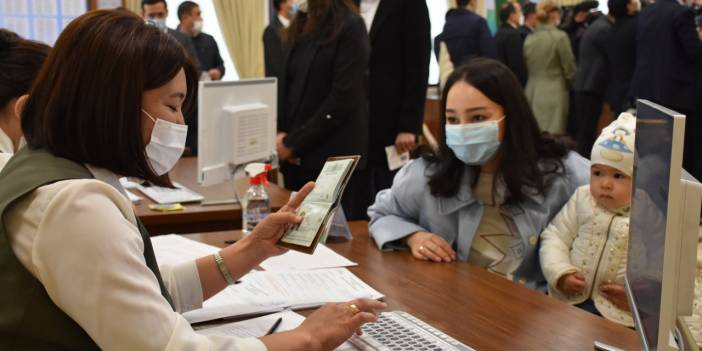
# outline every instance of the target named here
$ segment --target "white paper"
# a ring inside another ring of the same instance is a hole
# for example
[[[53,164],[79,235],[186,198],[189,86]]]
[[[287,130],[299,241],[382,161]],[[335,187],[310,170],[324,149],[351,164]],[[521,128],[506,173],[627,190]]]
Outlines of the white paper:
[[[271,314],[243,321],[225,324],[214,327],[199,329],[196,332],[202,335],[233,336],[238,337],[260,337],[265,335],[276,322],[281,317],[281,322],[275,332],[281,332],[293,330],[299,326],[304,322],[305,317],[293,311],[288,310]],[[335,350],[337,351],[358,350],[351,343],[345,342]]]
[[[126,177],[123,177],[119,179],[119,180],[122,186],[126,189],[136,189],[138,185],[138,183],[134,181],[133,181]]]
[[[125,190],[126,193],[128,198],[132,203],[133,204],[139,204],[141,201],[142,199],[143,198],[127,190]]]
[[[33,14],[36,16],[50,16],[54,17],[58,16],[58,9],[56,0],[33,0]]]
[[[61,2],[62,16],[67,17],[76,17],[81,15],[87,12],[86,4],[86,0],[62,0]]]
[[[192,261],[201,257],[214,254],[220,250],[219,248],[199,242],[185,238],[179,235],[173,234],[152,237],[151,239],[156,259],[159,265],[173,265]]]
[[[385,147],[385,149],[389,170],[393,171],[400,168],[410,161],[410,156],[409,152],[405,152],[401,154],[398,154],[397,150],[393,144],[389,146]]]
[[[357,264],[338,254],[323,244],[318,244],[316,250],[312,255],[306,254],[291,250],[282,255],[269,258],[260,264],[265,270],[270,271],[301,270],[305,270],[342,267],[356,266]]]
[[[179,183],[173,182],[175,189],[171,188],[157,186],[153,185],[148,187],[137,184],[137,189],[156,203],[161,204],[196,202],[202,201],[204,197]]]
[[[285,308],[300,309],[317,307],[326,303],[337,302],[344,302],[357,298],[379,299],[384,296],[366,284],[345,268],[335,268],[305,271],[265,272],[251,272],[240,279],[240,283],[228,287],[203,303],[203,308],[187,312],[183,314],[186,319],[192,323],[226,317],[257,314],[274,311],[279,311]]]

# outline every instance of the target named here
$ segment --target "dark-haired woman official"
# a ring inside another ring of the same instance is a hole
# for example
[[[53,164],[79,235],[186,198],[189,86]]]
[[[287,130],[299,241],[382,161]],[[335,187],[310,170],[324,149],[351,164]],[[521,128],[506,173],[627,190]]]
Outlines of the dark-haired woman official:
[[[198,335],[178,312],[194,309],[268,257],[284,252],[276,244],[285,226],[302,221],[293,211],[314,185],[308,184],[280,211],[269,216],[247,237],[213,255],[179,265],[158,267],[148,234],[135,216],[131,205],[118,181],[119,176],[139,177],[161,185],[170,184],[162,175],[169,171],[183,152],[187,128],[183,123],[183,113],[195,97],[196,72],[181,46],[173,39],[129,12],[98,10],[73,19],[59,37],[27,98],[22,98],[22,126],[28,144],[11,158],[0,173],[0,287],[0,350],[330,350],[345,341],[361,324],[375,319],[374,312],[385,304],[361,299],[350,303],[326,305],[311,315],[298,329],[257,339]]]
[[[342,205],[348,219],[363,219],[371,199],[370,189],[364,188],[363,182],[368,144],[368,109],[367,96],[364,87],[370,54],[370,44],[363,19],[357,13],[357,9],[351,0],[308,0],[301,8],[285,34],[284,45],[286,53],[279,88],[278,139],[277,148],[286,187],[293,190],[316,178],[328,157],[359,154],[362,158],[356,173],[351,179],[342,198]]]
[[[546,286],[540,269],[537,248],[539,235],[579,186],[587,183],[589,178],[589,162],[541,133],[517,79],[507,67],[492,59],[474,59],[454,71],[447,81],[442,99],[444,135],[438,152],[429,151],[403,168],[395,178],[391,188],[378,194],[374,205],[369,208],[370,230],[378,246],[385,249],[409,247],[414,258],[438,262],[466,261],[479,265],[490,271],[540,290],[545,290]]]
[[[32,83],[48,54],[50,47],[41,43],[22,39],[16,34],[4,29],[0,29],[0,153],[12,154],[18,150],[22,142],[22,133],[19,115],[16,110],[16,103],[20,97],[28,92]]]

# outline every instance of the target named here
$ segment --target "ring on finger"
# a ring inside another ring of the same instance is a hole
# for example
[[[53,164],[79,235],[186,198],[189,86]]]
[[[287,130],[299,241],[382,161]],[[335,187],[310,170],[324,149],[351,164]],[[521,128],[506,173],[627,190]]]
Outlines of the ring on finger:
[[[424,250],[424,246],[422,246],[420,245],[418,249],[419,251],[423,251]]]
[[[354,315],[358,314],[360,311],[360,310],[356,304],[349,304],[347,307],[352,313]]]

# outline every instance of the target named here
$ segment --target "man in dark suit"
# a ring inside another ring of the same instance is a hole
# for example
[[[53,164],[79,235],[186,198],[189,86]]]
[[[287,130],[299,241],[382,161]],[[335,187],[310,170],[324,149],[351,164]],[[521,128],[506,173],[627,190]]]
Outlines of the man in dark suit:
[[[519,29],[519,20],[521,16],[521,9],[519,4],[515,2],[508,2],[500,6],[499,17],[502,24],[495,37],[497,53],[497,59],[510,68],[522,84],[522,86],[526,86],[527,76],[527,72],[523,54],[523,48],[524,38]]]
[[[686,170],[698,179],[702,179],[702,158],[700,152],[702,148],[702,76],[702,42],[696,31],[693,10],[681,5],[675,0],[659,0],[644,8],[639,15],[637,33],[637,58],[632,85],[634,97],[650,100],[681,113],[687,116],[686,124],[684,156],[683,164]]]
[[[356,0],[368,31],[371,45],[368,84],[370,126],[368,172],[370,194],[368,201],[369,206],[378,191],[390,187],[395,173],[389,170],[385,148],[392,145],[400,153],[414,149],[417,135],[421,133],[428,80],[431,45],[430,22],[425,0]]]
[[[477,0],[457,0],[457,8],[449,10],[446,15],[446,21],[442,33],[435,38],[434,46],[435,54],[438,60],[440,56],[440,49],[442,41],[446,46],[453,66],[456,67],[474,57],[482,57],[495,58],[496,56],[494,40],[491,34],[485,19],[474,12],[476,6]]]
[[[523,37],[526,38],[526,36],[533,33],[537,24],[538,20],[536,16],[536,4],[531,2],[526,2],[523,7],[524,24],[520,27],[520,31]]]
[[[180,22],[178,30],[187,35],[191,40],[196,50],[202,71],[206,72],[211,80],[221,80],[225,72],[224,63],[220,55],[217,43],[211,35],[202,32],[203,22],[200,7],[195,3],[191,1],[185,1],[179,5],[177,13]]]
[[[264,51],[265,73],[267,77],[276,77],[280,79],[280,75],[283,58],[282,39],[281,35],[283,30],[289,26],[293,16],[292,9],[293,0],[273,0],[273,5],[276,11],[276,16],[273,17],[270,24],[266,28],[263,35]]]
[[[604,95],[607,86],[609,70],[607,66],[607,56],[606,51],[608,37],[612,27],[612,20],[607,16],[603,15],[593,22],[584,33],[580,42],[579,58],[574,87],[576,115],[576,131],[578,152],[585,157],[589,156],[596,137],[596,130],[603,107]]]
[[[636,38],[637,16],[639,9],[638,1],[634,0],[608,0],[609,14],[614,17],[614,23],[611,30],[607,44],[607,57],[610,76],[606,95],[605,96],[606,102],[610,105],[615,116],[633,106],[630,91],[631,83],[636,63]]]

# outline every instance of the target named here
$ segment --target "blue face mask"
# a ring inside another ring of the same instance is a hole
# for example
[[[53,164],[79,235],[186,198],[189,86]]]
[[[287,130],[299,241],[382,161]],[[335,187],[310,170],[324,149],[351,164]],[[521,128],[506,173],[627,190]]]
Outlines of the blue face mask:
[[[492,158],[497,151],[501,143],[499,139],[499,122],[505,118],[504,116],[499,120],[490,121],[478,123],[452,125],[446,124],[445,129],[447,146],[452,150],[457,158],[468,165],[482,165]]]

